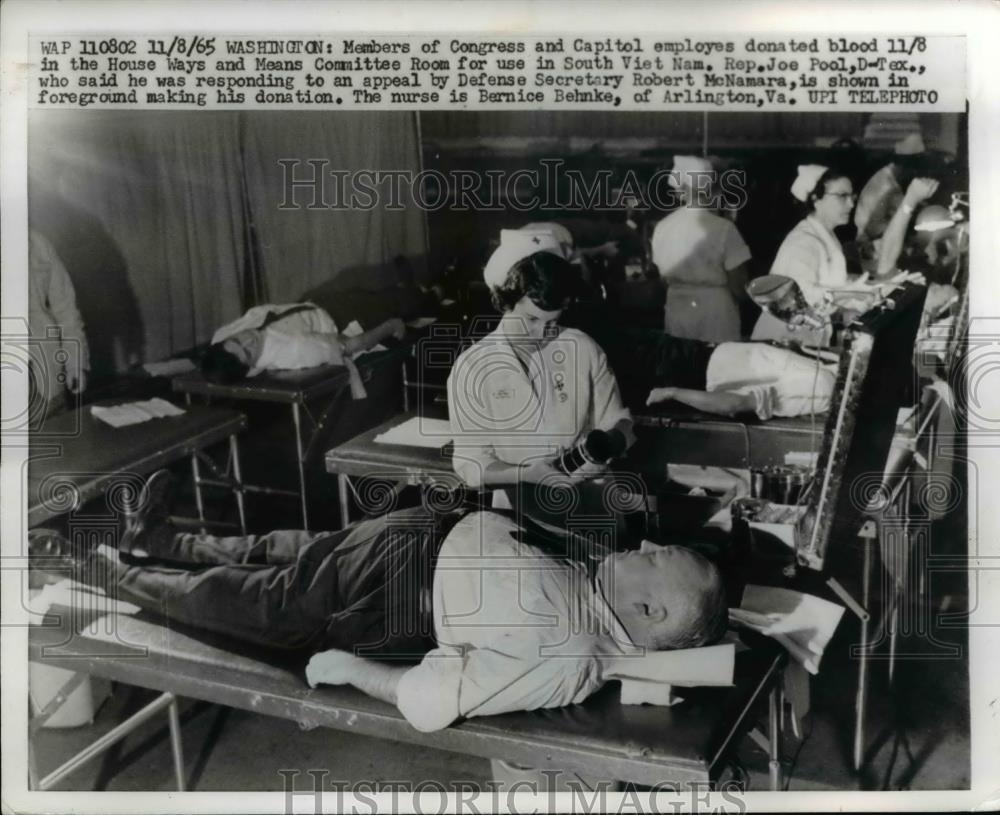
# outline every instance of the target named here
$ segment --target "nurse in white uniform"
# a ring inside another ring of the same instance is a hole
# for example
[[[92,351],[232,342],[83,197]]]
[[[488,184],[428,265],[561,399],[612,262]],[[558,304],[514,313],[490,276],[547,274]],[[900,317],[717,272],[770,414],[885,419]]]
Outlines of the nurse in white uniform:
[[[693,156],[676,156],[668,182],[682,197],[684,204],[658,223],[653,233],[651,244],[652,259],[667,286],[665,313],[665,331],[672,336],[709,342],[737,341],[741,338],[739,300],[744,299],[751,254],[735,224],[715,211],[711,193],[712,165],[707,159]]]
[[[808,215],[793,228],[780,247],[770,273],[790,277],[797,281],[807,301],[814,307],[822,304],[827,290],[847,287],[848,281],[846,258],[833,228],[848,223],[855,200],[851,179],[822,165],[804,165],[798,167],[798,175],[791,188],[792,195],[808,209]],[[811,345],[829,345],[832,332],[829,327],[812,331],[790,329],[776,318],[765,312],[759,318],[752,335],[752,339],[794,340]]]
[[[576,287],[578,273],[565,258],[558,239],[550,233],[503,230],[500,244],[483,271],[495,303],[504,314],[497,328],[459,356],[448,379],[449,414],[455,442],[454,470],[471,488],[485,488],[544,483],[553,484],[599,474],[604,468],[587,463],[571,477],[556,469],[556,459],[597,428],[614,436],[621,450],[632,444],[632,417],[620,398],[618,387],[602,349],[584,332],[559,326],[558,320]]]

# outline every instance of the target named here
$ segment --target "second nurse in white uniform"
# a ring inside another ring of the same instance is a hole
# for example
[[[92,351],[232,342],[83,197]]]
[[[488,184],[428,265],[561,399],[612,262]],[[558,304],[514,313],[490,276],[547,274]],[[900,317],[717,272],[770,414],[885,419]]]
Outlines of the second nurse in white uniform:
[[[827,290],[846,287],[848,283],[846,260],[840,242],[833,232],[835,228],[849,221],[855,198],[851,181],[844,175],[821,165],[804,165],[799,167],[797,177],[791,188],[792,195],[808,209],[808,215],[795,226],[782,243],[770,271],[771,275],[783,275],[794,279],[799,285],[807,301],[814,306],[821,305]],[[830,344],[830,329],[792,331],[776,318],[765,312],[759,317],[751,339],[784,339],[819,345]]]

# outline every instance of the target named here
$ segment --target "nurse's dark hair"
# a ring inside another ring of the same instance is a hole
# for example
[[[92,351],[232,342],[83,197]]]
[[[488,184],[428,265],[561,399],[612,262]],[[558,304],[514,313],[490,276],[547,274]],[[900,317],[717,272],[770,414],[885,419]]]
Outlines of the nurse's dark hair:
[[[545,311],[553,311],[565,308],[577,293],[581,274],[571,263],[558,255],[547,251],[539,251],[521,260],[510,269],[503,284],[493,289],[491,295],[494,306],[501,312],[509,311],[524,297],[528,297],[536,306]]]
[[[808,195],[806,200],[803,205],[808,213],[813,211],[816,202],[825,196],[827,184],[845,178],[850,179],[849,175],[841,170],[830,168],[824,172]]]
[[[202,354],[199,363],[202,374],[208,381],[219,384],[228,384],[245,377],[250,370],[248,365],[243,362],[235,355],[225,349],[222,343],[217,343],[212,345]]]

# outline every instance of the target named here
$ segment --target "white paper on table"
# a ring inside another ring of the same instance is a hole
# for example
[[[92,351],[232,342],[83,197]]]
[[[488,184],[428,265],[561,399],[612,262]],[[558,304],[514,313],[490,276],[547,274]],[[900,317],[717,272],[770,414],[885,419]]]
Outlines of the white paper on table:
[[[375,437],[375,443],[418,447],[428,449],[439,449],[452,440],[452,434],[450,424],[447,420],[433,419],[421,417],[413,417]]]
[[[740,608],[729,610],[731,620],[773,638],[785,647],[793,658],[812,674],[816,674],[825,649],[839,624],[844,611],[842,606],[812,595],[777,587],[746,585]]]
[[[94,417],[115,428],[141,423],[156,418],[162,418],[183,415],[184,410],[161,398],[157,397],[146,401],[135,402],[106,407],[96,405],[91,407],[91,412]]]

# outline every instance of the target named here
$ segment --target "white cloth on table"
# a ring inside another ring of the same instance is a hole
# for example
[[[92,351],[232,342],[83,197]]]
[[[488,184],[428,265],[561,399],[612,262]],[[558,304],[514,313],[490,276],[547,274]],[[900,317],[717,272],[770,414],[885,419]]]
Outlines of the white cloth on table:
[[[416,416],[391,428],[375,437],[373,442],[380,444],[410,446],[428,449],[440,449],[450,441],[452,436],[449,422],[445,420]]]
[[[122,404],[113,406],[91,406],[91,413],[95,418],[115,428],[127,426],[140,423],[154,419],[184,415],[184,410],[161,398],[157,397],[149,400]]]

